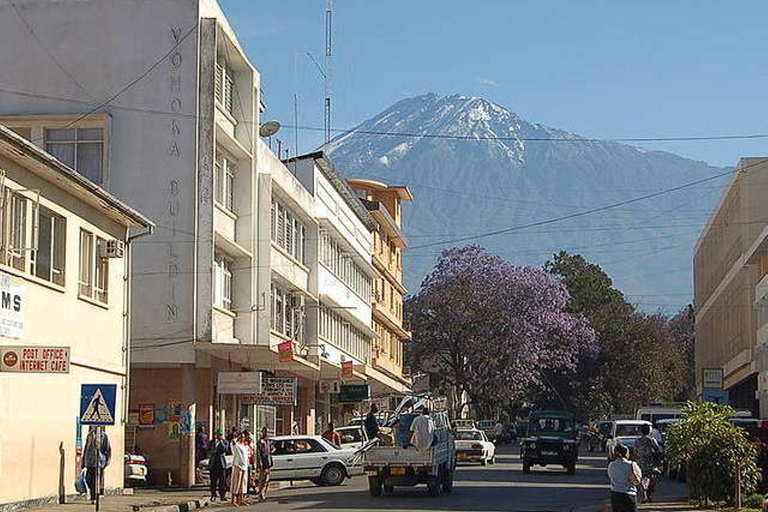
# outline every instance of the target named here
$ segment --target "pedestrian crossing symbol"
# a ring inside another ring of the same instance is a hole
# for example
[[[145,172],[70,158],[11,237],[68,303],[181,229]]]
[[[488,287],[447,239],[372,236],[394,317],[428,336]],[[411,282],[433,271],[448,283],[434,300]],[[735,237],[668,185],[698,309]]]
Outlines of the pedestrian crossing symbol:
[[[116,388],[116,384],[82,384],[81,389],[80,418],[81,425],[114,425],[115,421],[115,408]]]

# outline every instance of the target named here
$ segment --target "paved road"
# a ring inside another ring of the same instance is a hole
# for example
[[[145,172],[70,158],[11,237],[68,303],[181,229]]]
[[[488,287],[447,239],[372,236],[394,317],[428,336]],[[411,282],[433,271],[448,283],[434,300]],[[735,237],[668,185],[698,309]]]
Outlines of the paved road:
[[[428,497],[424,486],[412,488],[397,488],[393,494],[374,498],[368,495],[367,480],[363,477],[358,477],[339,487],[323,488],[311,485],[294,487],[273,492],[268,504],[258,504],[247,507],[247,511],[269,508],[270,511],[292,511],[311,510],[319,512],[343,511],[348,512],[363,512],[373,510],[386,510],[394,512],[459,511],[512,511],[519,512],[568,511],[578,507],[594,510],[608,498],[605,457],[582,455],[575,476],[567,476],[561,467],[534,468],[531,475],[523,475],[517,449],[501,448],[495,466],[461,465],[457,471],[455,485],[452,493],[433,497]]]

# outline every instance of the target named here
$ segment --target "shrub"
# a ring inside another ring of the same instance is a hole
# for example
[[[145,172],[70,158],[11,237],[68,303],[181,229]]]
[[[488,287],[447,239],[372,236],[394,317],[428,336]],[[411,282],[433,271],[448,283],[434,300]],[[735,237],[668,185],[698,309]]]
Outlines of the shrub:
[[[742,496],[753,493],[761,476],[756,465],[757,449],[746,437],[744,430],[731,424],[727,419],[735,414],[735,410],[729,407],[711,403],[688,403],[684,408],[681,420],[669,426],[666,434],[667,455],[672,466],[686,467],[688,492],[690,498],[706,504],[712,501],[732,501],[734,490],[734,479],[737,467],[741,467]]]
[[[755,509],[763,509],[764,496],[760,494],[752,494],[746,498],[743,502],[743,506],[746,508]]]

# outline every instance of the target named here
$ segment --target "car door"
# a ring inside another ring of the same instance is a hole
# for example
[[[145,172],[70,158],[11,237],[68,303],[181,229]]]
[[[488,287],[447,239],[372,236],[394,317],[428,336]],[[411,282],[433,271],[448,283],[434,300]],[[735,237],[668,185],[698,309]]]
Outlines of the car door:
[[[323,467],[328,459],[328,450],[320,443],[316,440],[311,438],[302,438],[296,440],[296,451],[294,457],[294,471],[297,477],[302,478],[315,478],[320,476]]]
[[[272,441],[273,451],[273,466],[271,476],[272,480],[287,480],[296,478],[295,463],[295,445],[293,441],[285,440]]]

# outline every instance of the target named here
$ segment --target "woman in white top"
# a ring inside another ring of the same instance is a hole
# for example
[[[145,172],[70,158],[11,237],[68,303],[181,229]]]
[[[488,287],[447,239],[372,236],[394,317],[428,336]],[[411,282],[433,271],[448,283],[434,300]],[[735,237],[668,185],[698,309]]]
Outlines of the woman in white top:
[[[616,459],[608,465],[608,474],[611,486],[611,502],[613,512],[637,512],[637,486],[641,483],[642,477],[642,473],[640,468],[637,463],[628,459],[628,450],[626,446],[618,444],[615,448]]]
[[[243,505],[247,505],[245,498],[247,491],[248,480],[247,475],[250,451],[250,449],[244,441],[244,434],[240,432],[231,447],[233,456],[231,482],[232,504],[236,506]]]

